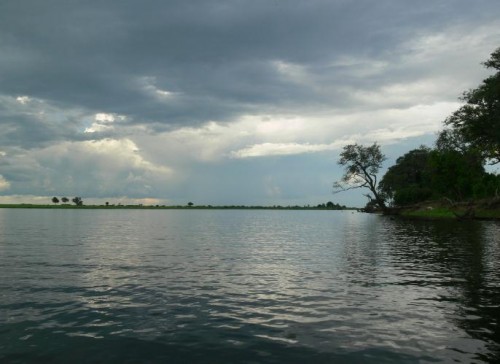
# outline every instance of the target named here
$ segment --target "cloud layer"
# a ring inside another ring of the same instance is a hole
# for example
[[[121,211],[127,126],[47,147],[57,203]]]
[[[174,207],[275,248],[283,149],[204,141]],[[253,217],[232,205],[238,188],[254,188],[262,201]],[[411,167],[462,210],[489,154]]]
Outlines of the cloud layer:
[[[458,106],[457,99],[461,92],[478,84],[487,75],[480,65],[498,45],[500,30],[500,3],[493,0],[480,0],[473,6],[466,0],[420,1],[263,1],[202,0],[194,1],[37,1],[4,1],[0,6],[0,129],[0,193],[4,195],[41,195],[64,194],[103,198],[118,196],[180,201],[198,193],[200,181],[232,179],[243,164],[252,177],[231,188],[252,191],[244,203],[272,201],[268,191],[291,201],[301,194],[298,186],[268,186],[281,178],[265,172],[266,158],[288,158],[308,154],[311,163],[320,166],[328,154],[332,181],[336,176],[335,151],[350,141],[400,144],[403,151],[407,138],[424,138],[440,129],[443,118]],[[204,194],[206,203],[216,203],[227,198],[215,185]],[[303,198],[329,198],[330,188],[321,193],[302,190]]]

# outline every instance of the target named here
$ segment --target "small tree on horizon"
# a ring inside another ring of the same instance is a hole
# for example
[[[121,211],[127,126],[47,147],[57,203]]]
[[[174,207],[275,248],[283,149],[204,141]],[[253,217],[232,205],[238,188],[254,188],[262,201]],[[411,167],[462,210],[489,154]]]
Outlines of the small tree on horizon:
[[[76,206],[81,206],[83,205],[83,201],[82,201],[81,197],[74,197],[72,200],[73,204],[74,202]]]
[[[52,201],[54,204],[58,204],[59,203],[59,199],[57,197],[53,197],[52,200]]]
[[[68,203],[69,201],[70,200],[66,197],[62,197],[61,200],[63,203]]]
[[[385,198],[378,188],[378,184],[377,175],[382,165],[386,158],[382,153],[378,144],[374,143],[373,145],[366,147],[362,145],[352,144],[344,146],[343,150],[337,163],[345,168],[345,172],[341,179],[333,184],[335,194],[337,193],[353,189],[362,188],[367,188],[371,193],[365,194],[371,203],[376,205],[383,210],[386,210]]]

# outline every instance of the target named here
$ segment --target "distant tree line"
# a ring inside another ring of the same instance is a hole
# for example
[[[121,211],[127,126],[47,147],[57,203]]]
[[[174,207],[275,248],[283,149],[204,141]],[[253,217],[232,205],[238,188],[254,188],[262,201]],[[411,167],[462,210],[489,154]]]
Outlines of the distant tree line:
[[[377,176],[385,157],[376,143],[368,147],[356,144],[347,145],[342,150],[338,164],[345,167],[345,172],[341,179],[334,183],[334,193],[355,188],[365,188],[370,192],[366,194],[369,200],[366,209],[376,208],[384,210],[389,206],[407,206],[431,199],[445,198],[455,201],[499,197],[500,189],[500,175],[485,171],[485,165],[495,165],[500,163],[500,49],[499,47],[483,65],[496,72],[487,78],[476,88],[465,92],[461,98],[465,104],[444,121],[445,127],[439,134],[433,148],[422,146],[407,153],[397,159],[395,165],[391,166],[379,181]]]
[[[59,201],[59,198],[58,197],[54,197],[50,200],[55,204],[57,204],[60,202],[64,203],[64,204],[69,202],[69,199],[66,197],[62,197]],[[71,201],[77,206],[81,206],[83,205],[83,201],[81,197],[74,197]]]
[[[343,210],[347,208],[345,205],[341,205],[330,201],[325,204],[319,204],[318,203],[317,208],[324,209],[339,210]]]

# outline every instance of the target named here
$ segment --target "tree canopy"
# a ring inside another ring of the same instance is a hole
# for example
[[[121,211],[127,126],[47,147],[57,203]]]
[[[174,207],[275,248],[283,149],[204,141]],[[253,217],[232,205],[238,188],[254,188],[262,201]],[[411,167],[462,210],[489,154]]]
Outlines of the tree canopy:
[[[413,150],[398,158],[395,165],[391,166],[387,171],[380,182],[379,188],[389,200],[391,198],[396,205],[405,205],[421,201],[429,197],[432,193],[430,187],[427,182],[428,162],[430,157],[431,149],[422,145],[417,149]]]
[[[72,200],[73,203],[78,206],[82,206],[83,205],[83,201],[81,197],[74,197]]]
[[[462,151],[451,149],[432,149],[423,146],[409,152],[397,159],[396,164],[390,167],[382,179],[379,186],[384,195],[389,198],[394,205],[401,206],[414,204],[428,199],[445,197],[452,200],[464,200],[472,198],[482,198],[494,195],[496,190],[499,186],[500,178],[485,171],[480,155],[473,150]]]
[[[334,182],[334,193],[359,188],[366,188],[372,193],[364,195],[382,209],[386,209],[384,198],[378,190],[378,184],[377,175],[382,165],[386,158],[382,153],[379,144],[375,143],[368,147],[356,144],[345,145],[340,155],[338,164],[345,167],[345,172],[340,181]]]
[[[483,63],[486,67],[496,70],[495,74],[485,79],[479,87],[465,92],[461,99],[466,103],[445,120],[445,124],[451,127],[459,135],[455,135],[455,142],[457,137],[461,138],[463,143],[481,152],[482,157],[487,159],[493,164],[500,163],[500,47],[491,54],[491,58]]]

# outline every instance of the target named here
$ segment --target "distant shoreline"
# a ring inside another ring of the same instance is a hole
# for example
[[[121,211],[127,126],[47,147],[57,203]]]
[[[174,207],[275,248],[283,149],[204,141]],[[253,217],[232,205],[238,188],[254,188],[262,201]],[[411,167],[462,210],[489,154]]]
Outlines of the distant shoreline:
[[[170,206],[166,205],[83,205],[79,206],[70,204],[53,205],[47,204],[0,204],[0,209],[18,209],[22,208],[27,209],[102,209],[106,210],[131,209],[156,210],[227,210],[229,209],[236,210],[308,210],[349,211],[356,211],[360,209],[353,207],[348,207],[339,209],[323,207],[305,206],[281,206],[277,205],[271,206],[256,206],[234,205],[224,205],[220,206],[210,205],[189,206],[175,205]]]

